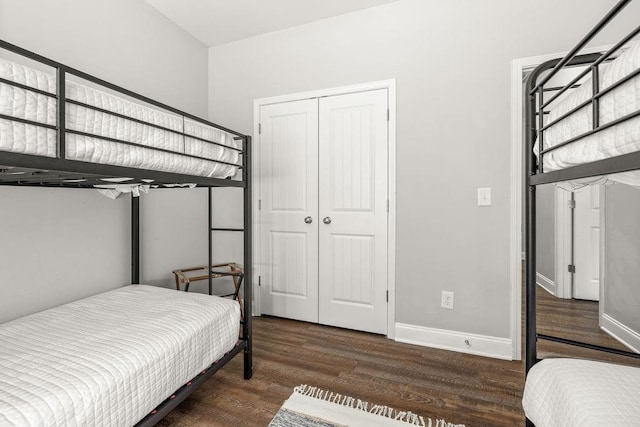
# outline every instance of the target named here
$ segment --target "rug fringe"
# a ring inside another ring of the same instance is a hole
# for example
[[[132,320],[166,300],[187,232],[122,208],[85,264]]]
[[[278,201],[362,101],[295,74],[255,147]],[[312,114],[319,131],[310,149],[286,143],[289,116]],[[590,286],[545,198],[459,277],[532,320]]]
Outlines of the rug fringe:
[[[303,384],[294,388],[294,392],[310,397],[348,407],[381,416],[405,422],[409,424],[424,427],[466,427],[462,424],[455,424],[447,422],[443,419],[439,419],[434,422],[432,419],[423,417],[408,411],[407,412],[399,411],[387,406],[377,405],[371,405],[367,402],[349,396],[343,395],[305,384]]]

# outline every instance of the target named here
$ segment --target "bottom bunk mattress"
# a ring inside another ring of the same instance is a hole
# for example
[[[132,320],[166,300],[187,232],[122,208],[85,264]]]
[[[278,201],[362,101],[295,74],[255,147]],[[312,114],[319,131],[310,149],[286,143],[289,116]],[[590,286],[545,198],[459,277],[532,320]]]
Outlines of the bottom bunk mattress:
[[[564,427],[611,426],[640,426],[640,368],[586,360],[558,358],[541,360],[528,372],[523,398],[523,406],[526,416],[538,427],[560,426]]]
[[[143,285],[131,285],[48,310],[0,325],[0,425],[77,426],[130,426],[139,421],[176,390],[233,348],[238,340],[240,316],[238,302],[213,296],[183,292]]]

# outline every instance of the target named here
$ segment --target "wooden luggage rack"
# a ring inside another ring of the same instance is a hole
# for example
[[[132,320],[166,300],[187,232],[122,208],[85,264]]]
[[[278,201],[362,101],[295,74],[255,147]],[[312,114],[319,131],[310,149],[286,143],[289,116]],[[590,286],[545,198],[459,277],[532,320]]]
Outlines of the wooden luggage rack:
[[[235,263],[223,263],[210,265],[211,273],[212,278],[232,277],[234,285],[234,292],[224,295],[219,295],[222,297],[230,297],[239,302],[242,318],[244,319],[243,301],[240,296],[240,290],[244,277],[244,271],[242,267]],[[174,273],[176,289],[180,291],[183,284],[184,286],[184,291],[188,293],[190,283],[209,279],[209,270],[207,266],[194,267],[174,270],[171,272]]]

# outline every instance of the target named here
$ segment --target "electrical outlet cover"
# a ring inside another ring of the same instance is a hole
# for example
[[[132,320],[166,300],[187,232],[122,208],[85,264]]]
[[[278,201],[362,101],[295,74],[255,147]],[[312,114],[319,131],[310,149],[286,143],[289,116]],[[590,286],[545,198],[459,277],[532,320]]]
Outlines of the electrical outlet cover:
[[[442,291],[441,298],[441,307],[444,308],[453,310],[454,306],[454,293],[449,291]]]

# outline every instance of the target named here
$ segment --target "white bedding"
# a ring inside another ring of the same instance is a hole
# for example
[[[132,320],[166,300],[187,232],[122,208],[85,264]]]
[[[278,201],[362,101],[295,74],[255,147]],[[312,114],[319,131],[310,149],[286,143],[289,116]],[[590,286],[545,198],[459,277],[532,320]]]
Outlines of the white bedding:
[[[142,285],[131,285],[19,319],[0,325],[0,426],[132,426],[181,386],[233,348],[238,339],[240,314],[238,302],[221,298]]]
[[[640,116],[623,123],[581,139],[544,155],[544,171],[547,172],[640,150]],[[640,110],[640,76],[636,76],[627,82],[600,98],[600,124],[602,125],[636,111]],[[546,130],[544,137],[544,148],[548,148],[582,134],[592,129],[592,108],[590,104]],[[600,66],[600,89],[604,89],[636,70],[640,68],[640,43],[636,43],[611,63]],[[588,79],[564,99],[551,108],[548,116],[547,124],[566,113],[591,97],[592,93],[591,79]],[[640,173],[636,171],[608,176],[610,180],[632,185],[640,185]],[[583,183],[595,182],[594,179]],[[603,179],[597,181],[603,184]]]
[[[587,360],[567,359],[546,359],[537,363],[528,373],[523,398],[523,406],[526,416],[538,427],[636,426],[640,426],[640,368],[612,364]]]
[[[70,129],[191,155],[238,164],[240,160],[238,151],[211,144],[139,123],[73,104],[66,103],[66,127]],[[67,134],[67,159],[209,177],[226,178],[235,175],[237,167],[200,159],[82,136]],[[241,148],[241,143],[233,139],[233,135],[189,119],[183,120],[181,116],[158,110],[67,79],[66,84],[66,96],[70,99],[158,125],[173,130],[183,132],[193,136],[207,139],[232,147]],[[26,119],[51,125],[56,125],[56,99],[5,84],[0,82],[0,114]],[[13,121],[0,119],[0,150],[56,157],[56,131]],[[4,59],[0,59],[0,77],[52,93],[56,93],[56,80],[54,75],[27,67]]]

